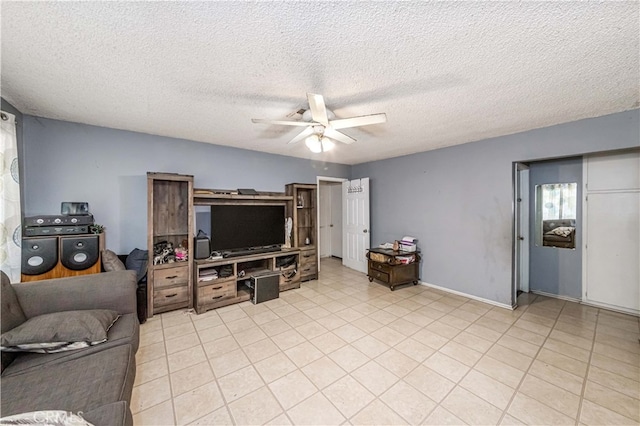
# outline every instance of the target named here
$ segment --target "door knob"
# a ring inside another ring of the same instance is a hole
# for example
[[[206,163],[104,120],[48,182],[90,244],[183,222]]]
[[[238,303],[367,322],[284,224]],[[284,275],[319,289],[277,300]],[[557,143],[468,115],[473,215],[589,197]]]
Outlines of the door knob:
[[[525,238],[521,236],[518,236],[519,241],[520,240],[524,240]]]
[[[363,233],[367,233],[368,231],[369,230],[365,229],[364,228]]]

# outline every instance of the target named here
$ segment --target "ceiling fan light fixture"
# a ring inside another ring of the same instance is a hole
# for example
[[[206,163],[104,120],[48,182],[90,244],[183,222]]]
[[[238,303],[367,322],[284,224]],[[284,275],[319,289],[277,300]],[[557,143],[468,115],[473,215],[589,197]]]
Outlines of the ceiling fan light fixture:
[[[309,148],[311,152],[315,153],[319,153],[328,151],[332,149],[335,145],[333,142],[328,139],[317,134],[313,134],[305,139],[305,145]]]

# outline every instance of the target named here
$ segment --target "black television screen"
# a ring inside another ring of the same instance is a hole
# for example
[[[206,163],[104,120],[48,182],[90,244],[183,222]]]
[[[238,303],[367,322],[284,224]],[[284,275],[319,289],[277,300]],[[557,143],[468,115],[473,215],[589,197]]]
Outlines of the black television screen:
[[[211,210],[211,249],[217,251],[269,246],[285,244],[284,228],[285,206],[259,205],[212,205]]]

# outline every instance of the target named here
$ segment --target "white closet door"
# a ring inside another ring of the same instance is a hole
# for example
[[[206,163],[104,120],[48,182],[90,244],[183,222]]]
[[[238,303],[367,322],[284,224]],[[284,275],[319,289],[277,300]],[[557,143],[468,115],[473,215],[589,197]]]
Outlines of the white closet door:
[[[585,161],[585,192],[587,197],[584,212],[585,247],[583,259],[584,301],[636,314],[640,313],[640,270],[639,266],[640,250],[640,152],[621,154],[608,154],[589,157]]]
[[[640,311],[640,274],[638,264],[640,257],[639,237],[640,233],[640,193],[625,193],[596,193],[588,195],[587,236],[587,300],[602,303],[616,307]]]

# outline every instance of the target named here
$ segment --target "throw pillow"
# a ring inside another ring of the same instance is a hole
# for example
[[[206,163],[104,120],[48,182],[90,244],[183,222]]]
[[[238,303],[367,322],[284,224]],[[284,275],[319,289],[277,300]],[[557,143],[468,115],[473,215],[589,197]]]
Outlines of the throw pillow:
[[[147,272],[148,256],[148,250],[141,250],[135,247],[131,252],[126,259],[126,269],[131,270],[135,270],[137,274],[137,282],[140,282],[145,276]]]
[[[549,234],[554,234],[559,236],[566,237],[570,235],[574,229],[573,227],[558,227],[546,233]]]
[[[117,311],[107,310],[78,310],[52,313],[42,315],[29,319],[24,323],[5,333],[0,338],[0,350],[10,352],[28,352],[51,353],[78,349],[98,344],[107,341],[107,332],[119,317]]]
[[[0,426],[9,425],[40,425],[73,426],[92,426],[92,424],[83,419],[80,415],[76,415],[71,412],[59,410],[49,410],[45,411],[37,411],[22,413],[1,418],[0,419]]]
[[[103,267],[106,272],[124,270],[126,269],[125,266],[115,253],[109,249],[101,251],[101,255]]]

